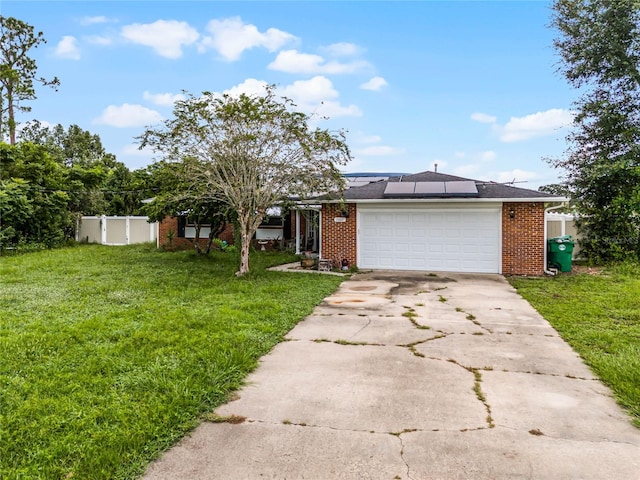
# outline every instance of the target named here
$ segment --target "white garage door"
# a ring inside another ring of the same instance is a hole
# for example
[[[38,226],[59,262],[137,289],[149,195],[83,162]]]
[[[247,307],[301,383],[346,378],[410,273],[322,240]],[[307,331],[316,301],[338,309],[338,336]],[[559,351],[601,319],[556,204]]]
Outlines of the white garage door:
[[[501,268],[500,260],[501,254],[501,225],[500,208],[446,209],[377,209],[358,206],[358,266],[362,268],[404,270],[416,270],[493,273],[499,273]]]

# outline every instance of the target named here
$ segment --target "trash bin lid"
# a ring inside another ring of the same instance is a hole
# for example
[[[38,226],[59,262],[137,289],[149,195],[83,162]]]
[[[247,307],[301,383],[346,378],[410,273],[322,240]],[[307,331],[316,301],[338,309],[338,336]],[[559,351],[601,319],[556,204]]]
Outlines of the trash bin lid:
[[[573,243],[573,237],[570,235],[565,235],[563,236],[555,237],[551,238],[547,241],[557,243]]]

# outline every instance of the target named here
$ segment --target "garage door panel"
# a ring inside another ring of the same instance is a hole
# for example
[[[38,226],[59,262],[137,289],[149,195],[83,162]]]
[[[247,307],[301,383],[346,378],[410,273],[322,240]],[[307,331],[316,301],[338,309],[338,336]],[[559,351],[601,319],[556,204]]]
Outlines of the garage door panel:
[[[499,273],[500,241],[500,208],[486,209],[480,211],[471,209],[412,212],[411,209],[393,212],[382,212],[368,211],[364,208],[359,211],[359,264],[363,268],[405,269]]]

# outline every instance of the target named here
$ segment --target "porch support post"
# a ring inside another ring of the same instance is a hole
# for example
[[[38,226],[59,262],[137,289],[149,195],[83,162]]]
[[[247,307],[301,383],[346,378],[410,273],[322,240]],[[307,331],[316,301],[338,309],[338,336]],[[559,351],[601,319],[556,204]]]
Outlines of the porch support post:
[[[300,254],[300,213],[299,209],[295,210],[296,229],[295,248],[295,252],[296,254]]]
[[[323,258],[322,253],[322,211],[321,209],[318,213],[318,230],[317,234],[318,244],[318,258],[322,259]]]

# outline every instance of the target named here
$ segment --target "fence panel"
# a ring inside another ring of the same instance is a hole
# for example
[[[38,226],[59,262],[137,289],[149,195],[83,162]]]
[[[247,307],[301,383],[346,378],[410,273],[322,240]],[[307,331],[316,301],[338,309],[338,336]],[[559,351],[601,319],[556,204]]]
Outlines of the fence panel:
[[[124,245],[138,243],[154,242],[157,238],[157,223],[148,223],[148,217],[138,216],[83,216],[80,221],[76,233],[76,240],[107,245]]]
[[[91,243],[101,243],[101,222],[100,217],[90,216],[84,216],[81,220],[76,231],[76,240]]]

